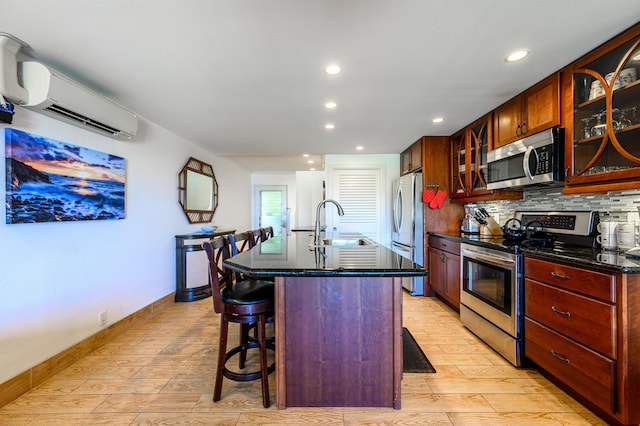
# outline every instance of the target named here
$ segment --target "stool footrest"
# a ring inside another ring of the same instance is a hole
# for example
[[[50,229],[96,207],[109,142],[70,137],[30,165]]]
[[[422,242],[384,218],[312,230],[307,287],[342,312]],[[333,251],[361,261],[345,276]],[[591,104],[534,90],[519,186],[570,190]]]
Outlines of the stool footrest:
[[[225,354],[225,365],[222,370],[224,377],[236,381],[250,381],[258,379],[262,377],[262,373],[261,371],[245,373],[234,372],[226,367],[226,363],[234,356],[249,349],[259,349],[260,347],[259,342],[251,340],[247,344],[236,346]],[[275,362],[267,368],[267,373],[270,374],[275,371]],[[268,344],[266,349],[275,350],[273,346]]]

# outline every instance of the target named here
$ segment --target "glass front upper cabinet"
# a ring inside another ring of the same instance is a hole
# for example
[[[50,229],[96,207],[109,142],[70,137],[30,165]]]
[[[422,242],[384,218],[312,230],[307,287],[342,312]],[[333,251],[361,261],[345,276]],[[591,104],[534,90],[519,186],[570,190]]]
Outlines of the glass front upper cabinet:
[[[572,125],[573,163],[567,178],[567,185],[595,185],[606,184],[605,190],[626,189],[636,186],[640,170],[640,37],[636,32],[633,37],[627,36],[625,41],[614,46],[612,42],[606,45],[596,54],[587,55],[583,62],[578,61],[571,69],[571,76],[573,80],[573,116]]]
[[[489,135],[489,131],[490,119],[488,120],[484,120],[474,123],[469,130],[470,143],[473,156],[471,183],[471,188],[474,190],[485,190],[487,185],[486,181],[487,171],[487,159]]]

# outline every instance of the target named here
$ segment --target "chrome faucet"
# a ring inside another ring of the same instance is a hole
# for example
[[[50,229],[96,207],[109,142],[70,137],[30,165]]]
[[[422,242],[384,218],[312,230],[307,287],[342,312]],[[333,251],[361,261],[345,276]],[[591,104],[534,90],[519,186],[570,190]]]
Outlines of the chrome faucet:
[[[321,230],[320,221],[320,211],[322,207],[327,203],[333,203],[337,207],[339,216],[344,216],[344,211],[341,205],[336,201],[332,199],[325,199],[320,202],[317,207],[316,212],[315,224],[314,237],[314,245],[319,245],[320,241],[320,234]]]

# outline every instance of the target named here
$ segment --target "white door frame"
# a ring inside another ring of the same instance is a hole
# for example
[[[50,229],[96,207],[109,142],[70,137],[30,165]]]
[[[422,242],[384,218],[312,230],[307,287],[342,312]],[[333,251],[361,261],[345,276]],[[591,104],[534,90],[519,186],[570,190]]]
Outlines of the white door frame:
[[[261,191],[280,191],[282,194],[281,223],[281,227],[286,227],[290,226],[290,210],[288,207],[288,202],[287,185],[254,185],[252,205],[253,205],[252,220],[252,228],[254,229],[264,226],[261,222]],[[276,226],[274,226],[274,232],[279,233],[280,229],[276,230]]]

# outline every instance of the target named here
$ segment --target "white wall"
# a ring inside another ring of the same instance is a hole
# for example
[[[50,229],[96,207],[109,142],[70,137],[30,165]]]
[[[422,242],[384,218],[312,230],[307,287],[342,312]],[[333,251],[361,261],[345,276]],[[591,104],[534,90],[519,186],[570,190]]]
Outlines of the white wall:
[[[213,223],[224,228],[248,229],[251,224],[251,178],[248,171],[230,159],[216,156],[146,120],[141,120],[139,133],[134,140],[125,142],[107,138],[18,107],[13,125],[0,127],[4,139],[4,127],[11,127],[50,138],[124,157],[126,161],[126,219],[119,220],[24,224],[0,224],[0,383],[9,379],[99,331],[98,312],[107,310],[109,325],[175,290],[175,235],[196,232],[201,225],[190,225],[177,203],[177,175],[188,158],[192,156],[212,165],[219,184],[219,207],[215,214]],[[0,198],[6,197],[5,185],[1,185]]]
[[[318,203],[322,201],[324,193],[323,188],[323,181],[326,181],[326,173],[323,171],[301,171],[296,174],[297,197],[296,210],[295,214],[297,222],[297,226],[302,227],[313,227],[315,224],[315,214]]]

